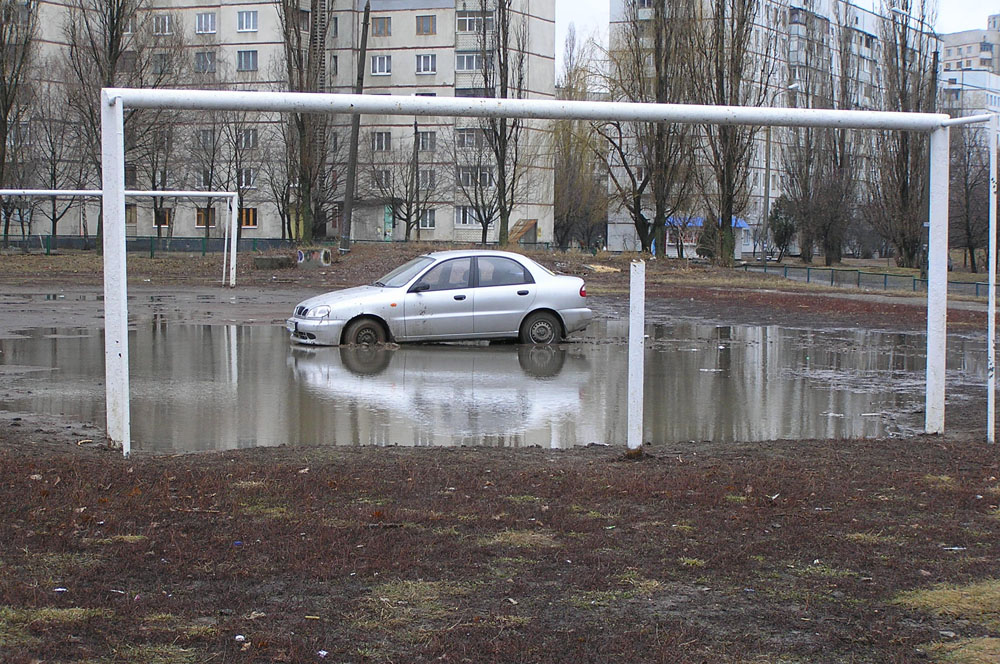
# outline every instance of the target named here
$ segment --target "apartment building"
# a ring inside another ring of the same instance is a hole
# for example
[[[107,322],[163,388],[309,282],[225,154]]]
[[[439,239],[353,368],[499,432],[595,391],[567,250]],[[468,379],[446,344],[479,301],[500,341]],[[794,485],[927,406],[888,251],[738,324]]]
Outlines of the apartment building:
[[[989,16],[986,30],[968,30],[942,35],[942,64],[939,93],[942,110],[956,116],[980,114],[1000,107],[1000,14]]]
[[[364,0],[321,0],[315,17],[308,4],[241,1],[149,0],[126,25],[116,85],[251,90],[289,90],[286,54],[298,48],[322,52],[316,60],[318,75],[314,90],[352,93],[359,64]],[[274,114],[211,114],[195,112],[158,116],[147,130],[147,146],[127,159],[126,178],[128,188],[239,191],[241,232],[243,238],[279,238],[301,234],[297,211],[288,208],[288,190],[296,188],[285,146],[290,139],[287,119]],[[462,183],[489,184],[496,177],[475,118],[364,117],[360,123],[358,182],[351,234],[358,240],[400,240],[407,236],[395,211],[399,195],[377,185],[381,174],[417,164],[422,208],[409,238],[434,241],[480,241],[484,214],[463,192]],[[364,74],[364,94],[448,96],[492,96],[498,93],[483,60],[491,61],[497,11],[495,0],[372,0]],[[523,180],[510,219],[511,235],[524,242],[550,243],[552,235],[552,171],[545,146],[548,125],[539,121],[524,128]],[[524,75],[520,89],[508,96],[554,98],[554,0],[514,0],[510,9],[519,39],[512,46]],[[179,199],[156,203],[139,199],[127,203],[128,234],[186,236],[222,236],[225,205],[220,201]],[[336,237],[340,233],[350,118],[335,116],[321,138],[328,168],[319,180],[329,204],[316,234]],[[80,22],[82,0],[48,0],[39,4],[39,63],[66,61],[73,39],[69,25]],[[86,218],[96,219],[96,207],[85,213],[76,212],[60,225],[60,234],[76,234]],[[67,67],[48,67],[48,74],[73,87]],[[496,241],[499,223],[489,218],[487,241]],[[92,168],[87,182],[67,183],[63,188],[97,185]],[[474,169],[462,166],[463,159],[474,153]],[[36,223],[32,232],[45,232],[45,223]]]
[[[832,98],[816,103],[819,97],[833,94],[830,82],[838,80],[846,69],[853,80],[851,109],[876,109],[880,107],[879,70],[881,59],[880,33],[883,17],[863,7],[839,0],[762,0],[758,10],[754,41],[755,47],[773,58],[765,104],[776,107],[839,106]],[[745,212],[734,223],[737,237],[736,256],[759,255],[764,250],[765,220],[775,201],[788,188],[784,159],[790,138],[787,130],[775,128],[758,132],[751,157],[750,193]],[[630,217],[624,209],[612,207],[608,213],[608,249],[634,249],[639,243]],[[612,48],[615,42],[615,34],[627,29],[633,7],[638,7],[638,19],[651,18],[651,0],[612,0],[611,22]],[[693,256],[698,230],[697,225],[686,230],[686,255]],[[849,45],[849,63],[841,63],[841,34]],[[701,212],[695,203],[684,215],[700,221]],[[670,256],[677,252],[669,243],[664,252]]]

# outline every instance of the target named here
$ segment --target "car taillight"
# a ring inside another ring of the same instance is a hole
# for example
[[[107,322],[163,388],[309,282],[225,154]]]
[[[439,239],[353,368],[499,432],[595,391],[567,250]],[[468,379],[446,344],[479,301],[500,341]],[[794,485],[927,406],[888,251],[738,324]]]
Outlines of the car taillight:
[[[582,284],[578,294],[582,297],[586,297],[587,296],[585,284]]]

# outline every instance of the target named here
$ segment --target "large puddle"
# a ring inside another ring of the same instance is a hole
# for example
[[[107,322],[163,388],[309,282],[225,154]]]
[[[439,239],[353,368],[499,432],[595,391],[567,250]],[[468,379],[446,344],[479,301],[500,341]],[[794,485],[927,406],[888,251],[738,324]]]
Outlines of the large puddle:
[[[283,327],[168,324],[153,320],[130,332],[131,417],[133,448],[157,452],[191,451],[275,445],[461,445],[565,447],[593,444],[623,445],[626,437],[627,333],[625,321],[598,322],[583,338],[556,348],[503,345],[414,345],[395,349],[305,348],[290,345]],[[657,445],[706,440],[715,442],[908,435],[922,427],[924,376],[924,336],[863,331],[814,331],[755,326],[720,326],[684,322],[647,326],[644,439]],[[33,330],[20,337],[0,340],[0,409],[51,414],[98,423],[104,422],[103,332],[99,330]],[[948,386],[985,384],[985,349],[979,340],[949,339]]]

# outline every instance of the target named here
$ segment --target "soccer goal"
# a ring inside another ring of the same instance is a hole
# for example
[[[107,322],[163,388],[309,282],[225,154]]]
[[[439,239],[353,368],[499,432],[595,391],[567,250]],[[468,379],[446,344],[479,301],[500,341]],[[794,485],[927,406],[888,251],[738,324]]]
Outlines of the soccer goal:
[[[236,287],[236,259],[238,231],[239,195],[235,192],[176,191],[162,190],[149,190],[145,191],[125,190],[124,197],[220,198],[228,199],[230,209],[229,222],[225,229],[225,236],[223,246],[223,261],[222,284]],[[6,196],[27,198],[40,197],[64,198],[68,197],[101,198],[104,193],[100,190],[25,189],[0,189],[0,196]]]
[[[108,437],[129,456],[130,443],[125,234],[124,138],[123,113],[125,107],[212,111],[227,110],[456,117],[513,117],[527,119],[573,119],[599,121],[631,121],[696,124],[804,127],[838,127],[858,129],[914,131],[930,135],[929,254],[927,302],[927,354],[925,408],[925,432],[944,433],[948,240],[949,116],[945,114],[760,107],[743,107],[587,101],[425,97],[244,91],[105,88],[101,94],[102,124],[102,154],[105,269],[104,279],[106,327],[105,338]]]

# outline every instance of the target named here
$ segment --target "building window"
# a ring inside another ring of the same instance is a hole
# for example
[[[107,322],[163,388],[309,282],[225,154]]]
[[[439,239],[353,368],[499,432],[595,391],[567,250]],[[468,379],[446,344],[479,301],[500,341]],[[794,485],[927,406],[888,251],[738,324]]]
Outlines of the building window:
[[[123,34],[128,35],[133,35],[136,31],[136,18],[133,16],[126,19],[125,20],[122,30]]]
[[[435,149],[436,145],[436,132],[432,131],[417,131],[417,137],[418,149],[421,151],[431,151]]]
[[[459,185],[465,187],[471,187],[476,186],[487,187],[493,184],[493,175],[492,168],[488,167],[481,167],[459,166],[457,173],[457,177]]]
[[[199,13],[196,17],[196,28],[195,32],[198,34],[212,34],[216,33],[216,15],[213,11],[206,13]]]
[[[199,147],[204,148],[211,148],[214,143],[214,133],[212,129],[198,129],[197,139]]]
[[[373,173],[374,182],[377,188],[384,190],[390,187],[391,181],[391,172],[387,169],[376,169]]]
[[[162,75],[170,72],[170,60],[168,54],[160,53],[152,54],[152,71],[154,75]]]
[[[338,61],[338,56],[331,54],[330,58],[329,71],[332,76],[337,76],[339,70]]]
[[[131,203],[133,204],[125,204],[125,224],[128,226],[133,226],[133,227],[137,225],[137,204]]]
[[[455,97],[467,97],[490,98],[495,97],[495,90],[491,88],[474,87],[476,88],[455,88]]]
[[[136,165],[128,164],[124,168],[124,174],[125,186],[133,188],[137,186],[138,181]]]
[[[208,188],[212,188],[212,172],[208,169],[202,169],[199,174],[199,180],[200,186]]]
[[[302,32],[310,32],[311,26],[311,14],[310,10],[306,9],[300,9],[299,14],[299,30]]]
[[[214,73],[216,70],[216,55],[214,51],[203,51],[201,52],[196,52],[195,55],[194,71],[197,73]]]
[[[421,212],[419,219],[419,229],[435,229],[435,209],[428,209]]]
[[[391,74],[391,55],[376,55],[371,57],[371,75],[387,75]]]
[[[237,32],[256,32],[258,29],[258,13],[256,10],[238,11],[238,19]]]
[[[372,151],[387,151],[391,149],[391,133],[387,131],[376,131],[372,133]]]
[[[494,30],[494,18],[491,12],[479,11],[460,11],[456,13],[456,30],[460,33],[479,33],[484,31],[491,32]]]
[[[484,135],[482,130],[478,128],[460,128],[455,130],[455,143],[458,148],[481,148],[484,143]]]
[[[436,73],[436,54],[418,54],[416,57],[416,74],[432,74]]]
[[[154,208],[154,227],[167,227],[172,224],[173,209],[168,207],[163,207],[161,208]]]
[[[200,206],[196,211],[196,228],[215,227],[216,223],[216,216],[214,207],[205,208]]]
[[[474,207],[470,206],[457,206],[455,209],[455,226],[463,226],[478,225],[479,223]]]
[[[247,208],[241,207],[239,210],[239,216],[240,226],[243,228],[257,228],[257,208]]]
[[[242,168],[237,171],[237,186],[240,188],[255,188],[256,173],[254,168]]]
[[[242,149],[249,149],[256,148],[258,144],[258,132],[257,128],[246,128],[241,131],[239,135],[239,147]]]
[[[167,189],[168,173],[165,169],[157,170],[153,175],[153,189],[163,190]]]
[[[332,17],[328,25],[328,36],[335,39],[338,35],[339,25],[338,17]]]
[[[391,36],[391,17],[377,17],[372,19],[372,36]]]
[[[432,35],[436,34],[436,16],[434,15],[416,16],[416,35]]]
[[[481,52],[460,52],[456,53],[456,66],[455,68],[457,72],[468,71],[479,71],[482,69],[483,59]]]
[[[172,26],[171,15],[167,14],[157,14],[153,16],[153,35],[168,35],[172,34]]]
[[[430,190],[435,186],[436,178],[435,170],[429,169],[421,169],[418,171],[417,184],[418,188],[424,190]]]
[[[137,67],[137,53],[134,51],[123,51],[119,58],[119,70],[124,73],[132,73],[136,71]]]
[[[258,54],[256,50],[237,51],[237,71],[257,71],[258,67]]]

